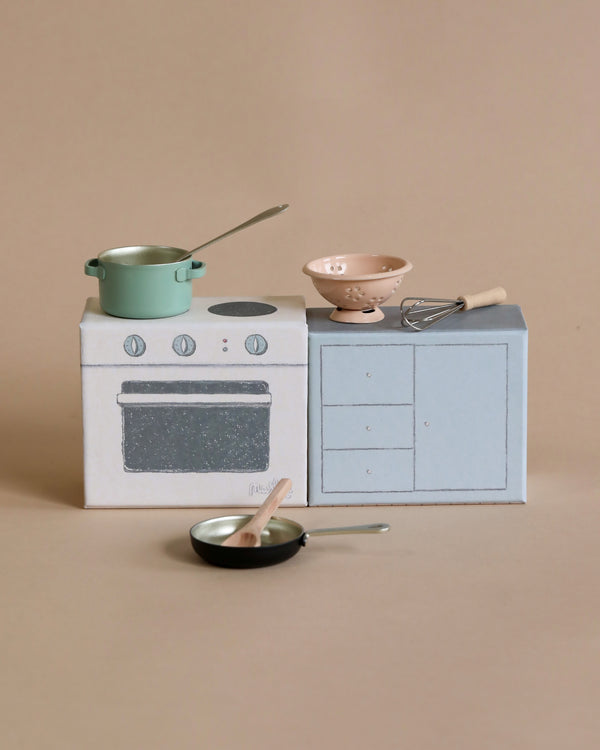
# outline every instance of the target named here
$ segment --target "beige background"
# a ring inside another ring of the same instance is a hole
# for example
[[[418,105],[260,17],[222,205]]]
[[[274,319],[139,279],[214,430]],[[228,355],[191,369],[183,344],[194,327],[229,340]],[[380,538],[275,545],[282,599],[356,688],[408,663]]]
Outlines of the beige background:
[[[3,748],[301,748],[592,748],[597,746],[600,657],[597,292],[598,258],[600,6],[595,2],[313,0],[236,2],[213,0],[66,0],[5,2],[0,3],[2,202],[2,460],[0,531],[0,743]],[[313,508],[288,512],[306,526],[386,520],[393,531],[379,538],[317,540],[293,560],[268,570],[233,572],[201,566],[187,544],[187,528],[211,511],[83,511],[78,326],[85,297],[97,294],[96,281],[83,275],[83,262],[109,246],[144,243],[194,246],[279,201],[292,204],[287,214],[205,251],[208,275],[195,283],[195,295],[304,294],[310,306],[323,304],[299,269],[307,259],[336,251],[382,251],[408,257],[415,265],[402,290],[448,297],[503,283],[511,301],[522,305],[530,330],[529,431],[529,502],[526,506]]]

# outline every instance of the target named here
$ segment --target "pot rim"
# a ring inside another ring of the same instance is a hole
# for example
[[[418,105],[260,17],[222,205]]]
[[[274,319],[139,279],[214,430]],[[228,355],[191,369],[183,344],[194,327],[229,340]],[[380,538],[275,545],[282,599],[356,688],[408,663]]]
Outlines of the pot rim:
[[[117,266],[140,267],[163,267],[176,266],[183,263],[187,264],[189,261],[194,262],[191,256],[183,259],[160,263],[141,263],[137,264],[125,263],[120,262],[116,259],[106,258],[106,254],[116,251],[168,250],[172,250],[181,253],[186,253],[186,250],[172,246],[156,245],[134,245],[132,246],[119,246],[105,249],[99,253],[97,257],[98,261],[103,263]],[[202,261],[194,261],[202,265]]]

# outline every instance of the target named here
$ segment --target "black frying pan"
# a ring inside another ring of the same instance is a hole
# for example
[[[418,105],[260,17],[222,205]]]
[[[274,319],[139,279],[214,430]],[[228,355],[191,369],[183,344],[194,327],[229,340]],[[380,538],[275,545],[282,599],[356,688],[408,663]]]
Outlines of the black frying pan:
[[[291,520],[278,517],[271,518],[261,534],[261,547],[224,547],[221,543],[229,536],[249,521],[253,517],[247,514],[212,518],[195,524],[190,530],[191,543],[198,555],[211,564],[223,567],[238,568],[247,568],[260,567],[279,563],[295,555],[311,536],[330,534],[365,533],[376,533],[388,531],[389,525],[381,523],[346,527],[318,529],[307,531],[299,524]]]

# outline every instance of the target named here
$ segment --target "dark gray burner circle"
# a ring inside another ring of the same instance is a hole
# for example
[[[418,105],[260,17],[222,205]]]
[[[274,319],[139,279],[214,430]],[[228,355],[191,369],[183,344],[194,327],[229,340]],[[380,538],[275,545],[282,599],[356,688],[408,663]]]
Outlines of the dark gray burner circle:
[[[270,315],[277,311],[276,307],[266,303],[251,301],[235,301],[216,304],[209,307],[208,311],[213,314],[232,317],[249,317]]]

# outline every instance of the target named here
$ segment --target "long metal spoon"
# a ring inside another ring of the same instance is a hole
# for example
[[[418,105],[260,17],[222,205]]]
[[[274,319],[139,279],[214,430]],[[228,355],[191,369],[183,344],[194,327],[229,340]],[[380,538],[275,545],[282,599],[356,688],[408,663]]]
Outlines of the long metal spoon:
[[[241,224],[197,247],[190,251],[186,251],[182,256],[170,262],[178,262],[186,259],[196,252],[233,234],[255,224],[285,211],[289,206],[289,204],[281,204],[262,212]]]

